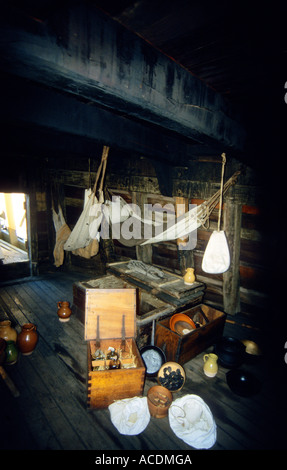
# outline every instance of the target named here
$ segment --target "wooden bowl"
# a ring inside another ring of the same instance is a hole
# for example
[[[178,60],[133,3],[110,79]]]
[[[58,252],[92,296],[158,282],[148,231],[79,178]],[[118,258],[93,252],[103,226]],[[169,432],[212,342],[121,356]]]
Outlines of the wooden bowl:
[[[244,361],[248,363],[255,363],[261,360],[263,355],[261,349],[258,345],[258,344],[251,340],[241,340],[241,341],[245,347],[245,356]]]
[[[246,353],[252,355],[257,356],[261,356],[262,354],[262,352],[258,344],[251,340],[241,340],[241,341],[244,345],[246,349],[245,350]]]
[[[171,392],[167,388],[160,386],[152,386],[148,391],[147,395],[147,399],[150,415],[156,418],[163,418],[167,416],[169,407],[171,405],[173,397]]]
[[[157,379],[159,384],[160,385],[166,388],[172,392],[177,392],[183,388],[186,379],[186,375],[183,368],[180,364],[170,361],[172,362],[167,362],[161,366],[160,370],[159,370]]]
[[[187,315],[186,314],[178,313],[179,314],[175,314],[170,318],[169,327],[171,330],[181,335],[184,335],[196,329],[196,326],[192,319]]]

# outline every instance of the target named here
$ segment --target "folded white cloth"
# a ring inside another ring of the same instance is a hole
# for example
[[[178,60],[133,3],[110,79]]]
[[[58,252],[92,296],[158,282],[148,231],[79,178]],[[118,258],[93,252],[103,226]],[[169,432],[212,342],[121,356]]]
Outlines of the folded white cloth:
[[[133,398],[118,400],[111,404],[108,408],[110,412],[111,420],[113,424],[121,434],[126,435],[136,435],[142,433],[149,423],[150,419],[150,414],[147,402],[147,397],[135,397]]]
[[[197,395],[189,394],[175,400],[170,407],[168,415],[170,426],[174,433],[186,443],[191,446],[198,449],[207,449],[213,446],[216,441],[217,433],[215,421],[208,405]]]

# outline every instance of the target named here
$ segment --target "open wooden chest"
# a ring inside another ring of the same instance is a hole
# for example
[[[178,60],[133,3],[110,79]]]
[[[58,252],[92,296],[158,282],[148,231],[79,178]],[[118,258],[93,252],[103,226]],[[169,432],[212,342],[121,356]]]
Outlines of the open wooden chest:
[[[201,304],[181,312],[190,317],[195,323],[197,328],[186,334],[180,334],[169,327],[170,317],[157,322],[155,334],[155,345],[164,351],[167,361],[174,361],[182,365],[197,355],[216,342],[222,335],[226,317],[225,313],[203,304]]]
[[[88,373],[87,386],[88,406],[92,408],[106,408],[115,400],[142,395],[145,377],[145,367],[135,341],[136,323],[136,289],[87,289],[85,307],[85,338],[88,342]],[[113,361],[108,358],[113,348],[119,357],[120,368],[110,368]]]

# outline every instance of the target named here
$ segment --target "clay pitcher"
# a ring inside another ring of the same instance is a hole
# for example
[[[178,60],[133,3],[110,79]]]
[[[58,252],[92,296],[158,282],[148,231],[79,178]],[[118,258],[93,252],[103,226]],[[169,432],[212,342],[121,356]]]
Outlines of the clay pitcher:
[[[194,268],[187,268],[183,280],[184,278],[184,284],[188,285],[192,285],[195,281],[195,279]]]
[[[206,376],[211,377],[215,377],[218,371],[218,363],[217,365],[218,356],[215,354],[211,353],[209,354],[205,354],[203,358],[204,362],[204,366],[203,369]]]
[[[71,311],[69,302],[65,301],[61,301],[59,302],[58,303],[58,315],[59,319],[61,322],[65,322],[69,321],[72,311]]]
[[[18,349],[14,341],[12,340],[8,340],[6,343],[6,347],[5,351],[6,355],[5,362],[6,365],[11,365],[16,363],[18,358]]]
[[[4,339],[5,341],[9,341],[10,340],[15,342],[16,344],[17,338],[17,331],[12,327],[11,326],[11,321],[9,320],[5,320],[0,322],[0,337]]]
[[[36,346],[38,339],[38,334],[36,330],[36,326],[35,325],[31,323],[27,323],[22,326],[22,329],[18,336],[17,344],[18,348],[23,355],[29,355],[32,353]]]

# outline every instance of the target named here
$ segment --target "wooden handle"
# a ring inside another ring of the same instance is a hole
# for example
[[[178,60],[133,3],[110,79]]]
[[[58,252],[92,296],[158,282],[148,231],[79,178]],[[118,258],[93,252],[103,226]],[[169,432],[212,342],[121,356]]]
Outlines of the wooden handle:
[[[94,194],[96,193],[98,181],[100,176],[102,170],[101,182],[100,183],[99,191],[101,191],[103,187],[103,182],[105,174],[107,162],[108,155],[109,151],[109,147],[105,146],[103,146],[103,149],[101,161],[97,171],[95,183],[93,188],[93,192]]]
[[[11,392],[12,394],[15,398],[20,396],[20,393],[11,379],[8,375],[5,370],[1,365],[0,367],[0,374],[2,378]]]

